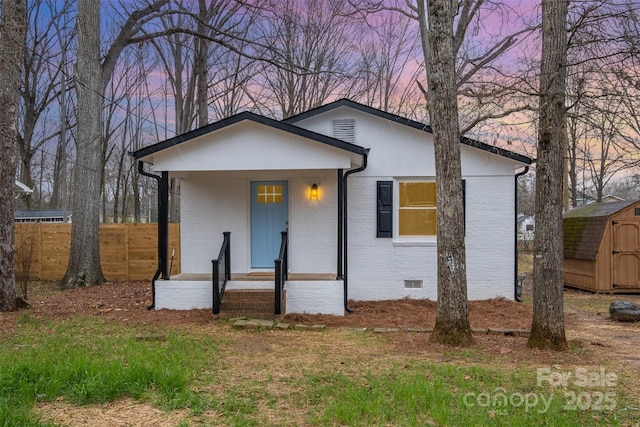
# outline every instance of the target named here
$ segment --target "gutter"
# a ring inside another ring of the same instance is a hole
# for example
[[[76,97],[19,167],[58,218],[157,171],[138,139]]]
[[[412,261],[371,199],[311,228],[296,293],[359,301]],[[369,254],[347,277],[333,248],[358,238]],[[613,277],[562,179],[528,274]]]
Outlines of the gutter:
[[[515,174],[514,179],[514,249],[514,300],[518,302],[522,302],[522,283],[519,283],[518,258],[518,228],[517,224],[518,214],[518,208],[517,204],[518,200],[518,178],[528,173],[529,169],[529,166],[525,166],[524,170],[522,172]]]
[[[347,313],[352,314],[353,310],[349,308],[348,303],[348,231],[347,233],[348,225],[348,193],[347,178],[352,174],[360,172],[366,169],[368,161],[368,156],[370,149],[365,149],[363,156],[363,163],[361,167],[345,172],[343,178],[343,210],[342,215],[343,229],[344,267],[343,277],[344,291],[344,308]]]
[[[153,174],[144,171],[144,162],[138,159],[138,172],[142,175],[156,180],[158,184],[158,197],[157,201],[158,213],[158,268],[153,277],[151,282],[152,286],[152,304],[146,307],[149,311],[155,308],[155,283],[161,275],[163,280],[169,280],[169,275],[167,267],[168,247],[168,172],[162,172],[161,176]]]

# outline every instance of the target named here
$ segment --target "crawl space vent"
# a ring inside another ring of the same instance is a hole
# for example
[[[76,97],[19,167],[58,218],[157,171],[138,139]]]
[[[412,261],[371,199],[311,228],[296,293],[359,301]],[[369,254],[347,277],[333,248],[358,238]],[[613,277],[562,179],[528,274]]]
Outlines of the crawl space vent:
[[[406,288],[413,289],[422,288],[423,286],[423,281],[421,280],[404,280],[404,287]]]
[[[332,135],[334,138],[342,140],[349,143],[355,143],[355,119],[336,119],[332,121]]]

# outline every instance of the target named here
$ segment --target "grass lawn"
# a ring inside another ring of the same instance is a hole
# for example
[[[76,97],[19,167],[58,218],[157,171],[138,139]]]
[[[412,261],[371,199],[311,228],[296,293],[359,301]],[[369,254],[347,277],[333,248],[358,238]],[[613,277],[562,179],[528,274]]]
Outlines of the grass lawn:
[[[376,334],[333,328],[320,332],[305,331],[235,330],[228,321],[202,325],[161,327],[138,324],[120,324],[96,318],[74,318],[56,321],[32,320],[25,311],[15,333],[0,335],[0,426],[76,425],[241,426],[357,425],[366,426],[597,426],[606,425],[637,426],[640,421],[637,392],[639,370],[617,364],[594,350],[576,346],[563,355],[527,350],[525,339],[500,337],[497,343],[517,350],[486,352],[480,348],[462,349],[433,348],[426,343],[427,334]]]

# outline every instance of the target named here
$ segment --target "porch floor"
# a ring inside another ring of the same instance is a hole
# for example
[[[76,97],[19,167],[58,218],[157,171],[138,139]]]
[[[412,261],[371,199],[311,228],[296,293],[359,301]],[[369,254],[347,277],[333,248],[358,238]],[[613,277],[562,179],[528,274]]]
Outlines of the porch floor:
[[[288,275],[288,281],[327,281],[336,280],[336,275],[332,273],[290,273]],[[251,273],[231,273],[231,281],[270,281],[275,280],[275,276],[273,272],[255,272]],[[186,273],[175,275],[170,277],[170,280],[175,281],[212,281],[212,274],[192,274]]]

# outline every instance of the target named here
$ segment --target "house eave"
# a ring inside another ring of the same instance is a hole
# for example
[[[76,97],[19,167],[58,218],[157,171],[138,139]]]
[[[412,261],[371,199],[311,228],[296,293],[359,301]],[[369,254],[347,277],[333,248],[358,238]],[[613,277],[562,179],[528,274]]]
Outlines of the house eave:
[[[140,149],[129,154],[135,159],[143,161],[147,163],[153,164],[153,155],[164,150],[195,139],[201,136],[218,131],[233,125],[244,121],[248,121],[260,124],[333,147],[352,153],[359,156],[363,156],[366,148],[317,133],[285,122],[276,120],[250,112],[243,112],[230,117],[174,137]]]
[[[430,125],[412,120],[407,118],[390,113],[347,99],[341,99],[291,117],[282,121],[291,124],[297,123],[304,120],[330,111],[342,107],[348,107],[364,113],[370,114],[395,123],[407,126],[414,129],[429,133],[433,133],[433,129]],[[466,137],[461,137],[460,142],[464,145],[507,158],[512,160],[518,163],[522,166],[531,165],[534,160],[526,156],[495,146],[491,145]]]

